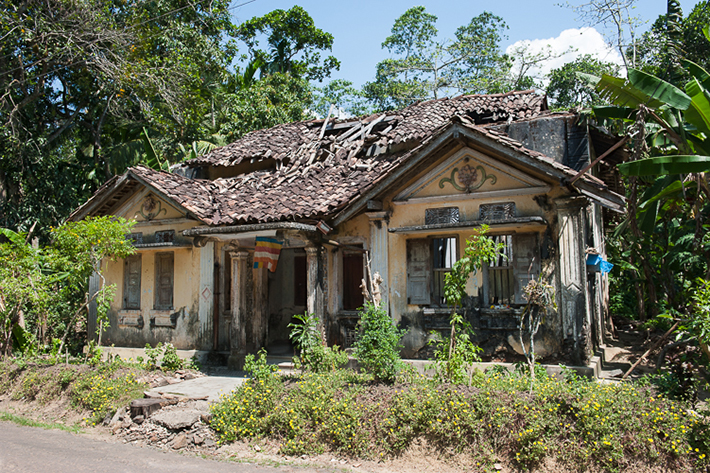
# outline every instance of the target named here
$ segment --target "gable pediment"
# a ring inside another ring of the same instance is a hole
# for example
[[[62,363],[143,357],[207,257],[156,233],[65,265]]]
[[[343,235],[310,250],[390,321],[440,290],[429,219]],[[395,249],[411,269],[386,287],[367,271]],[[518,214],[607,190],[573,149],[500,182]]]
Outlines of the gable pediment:
[[[456,153],[418,178],[395,196],[394,201],[431,201],[444,200],[449,201],[463,199],[497,197],[513,195],[540,194],[548,192],[550,188],[546,182],[522,172],[513,167],[472,149],[465,149]]]
[[[144,188],[135,194],[120,207],[117,209],[116,214],[128,219],[132,219],[138,222],[149,222],[174,219],[184,217],[186,213],[172,204],[152,192],[148,188]]]

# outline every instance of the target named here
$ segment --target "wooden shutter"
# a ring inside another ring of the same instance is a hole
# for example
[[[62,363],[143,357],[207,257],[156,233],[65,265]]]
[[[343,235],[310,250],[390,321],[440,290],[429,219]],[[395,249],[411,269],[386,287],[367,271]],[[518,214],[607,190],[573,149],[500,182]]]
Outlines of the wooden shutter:
[[[171,252],[167,253],[156,253],[156,263],[155,267],[156,275],[156,280],[155,309],[164,310],[173,309],[173,289],[174,267],[174,254]]]
[[[409,304],[427,305],[431,304],[431,243],[429,239],[411,239],[407,241],[407,295]]]
[[[540,270],[540,263],[538,237],[537,234],[517,234],[513,236],[513,256],[514,268],[515,290],[515,303],[522,304],[526,303],[523,290],[530,280],[538,277]]]
[[[126,258],[124,262],[124,292],[123,296],[124,301],[123,305],[124,309],[136,310],[140,310],[141,282],[141,255],[133,255]]]
[[[345,310],[355,310],[363,306],[364,300],[360,286],[363,279],[363,253],[356,253],[354,254],[343,254],[343,291],[342,308]]]

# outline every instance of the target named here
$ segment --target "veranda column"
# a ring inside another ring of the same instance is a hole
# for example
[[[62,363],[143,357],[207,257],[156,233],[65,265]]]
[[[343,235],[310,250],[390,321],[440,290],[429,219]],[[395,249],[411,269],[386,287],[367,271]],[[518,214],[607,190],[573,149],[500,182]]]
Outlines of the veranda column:
[[[325,319],[323,297],[323,289],[321,284],[322,280],[322,266],[320,260],[320,248],[315,246],[309,246],[305,248],[307,259],[307,309],[308,313],[315,314],[318,320],[318,329],[322,332],[325,328]]]
[[[573,349],[578,363],[584,363],[592,351],[591,342],[591,321],[588,312],[586,281],[585,236],[584,219],[582,213],[588,202],[583,196],[556,200],[559,226],[559,247],[560,300],[559,309],[561,313],[563,325],[564,339],[573,342]]]
[[[369,251],[372,273],[379,273],[382,278],[383,282],[380,287],[381,292],[382,304],[385,309],[389,311],[389,288],[388,265],[388,240],[387,221],[388,213],[384,211],[367,213],[370,220],[370,236]]]
[[[252,324],[252,341],[254,346],[254,350],[257,351],[261,348],[266,346],[268,335],[269,302],[268,293],[268,273],[269,271],[267,267],[253,268],[254,292],[254,302]]]
[[[246,337],[247,299],[248,251],[241,250],[230,252],[232,264],[230,269],[232,277],[231,300],[230,354],[228,362],[229,368],[239,370],[243,368],[244,360],[246,353]]]

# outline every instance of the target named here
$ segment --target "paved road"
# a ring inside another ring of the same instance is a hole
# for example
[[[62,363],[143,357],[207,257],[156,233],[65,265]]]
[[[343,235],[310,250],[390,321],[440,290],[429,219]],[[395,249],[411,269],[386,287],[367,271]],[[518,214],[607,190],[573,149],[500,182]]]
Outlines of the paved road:
[[[0,422],[0,473],[82,473],[86,472],[117,473],[195,473],[208,471],[212,473],[265,473],[290,472],[309,473],[317,470],[294,467],[271,468],[239,463],[226,463],[129,445],[104,442],[63,431],[19,426],[6,422]]]

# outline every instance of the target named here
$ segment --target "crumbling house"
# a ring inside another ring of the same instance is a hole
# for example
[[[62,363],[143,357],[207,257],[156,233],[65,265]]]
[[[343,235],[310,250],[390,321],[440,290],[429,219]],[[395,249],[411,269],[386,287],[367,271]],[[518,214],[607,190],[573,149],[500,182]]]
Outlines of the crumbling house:
[[[119,215],[137,221],[131,237],[138,252],[124,261],[104,263],[104,275],[119,288],[102,343],[137,348],[149,343],[171,342],[178,348],[229,353],[230,364],[239,365],[245,355],[260,348],[288,345],[288,327],[293,315],[307,311],[317,315],[329,343],[348,347],[357,335],[358,308],[363,304],[361,281],[365,276],[366,257],[382,278],[382,300],[397,325],[409,329],[403,340],[405,357],[424,357],[430,331],[446,329],[450,311],[443,296],[443,276],[462,252],[468,236],[483,223],[490,227],[489,234],[505,245],[506,254],[469,281],[466,312],[486,353],[520,351],[517,334],[518,317],[524,302],[522,288],[540,274],[556,288],[557,310],[547,317],[538,335],[537,352],[571,362],[584,362],[603,338],[607,283],[605,275],[586,264],[589,251],[605,257],[602,210],[622,212],[625,200],[610,188],[614,177],[605,161],[589,166],[590,162],[613,146],[608,136],[579,123],[576,113],[549,113],[545,98],[530,91],[494,95],[466,96],[418,103],[405,109],[346,120],[322,119],[282,125],[249,133],[240,140],[192,160],[167,173],[138,166],[110,180],[71,216],[76,220],[91,215]]]

